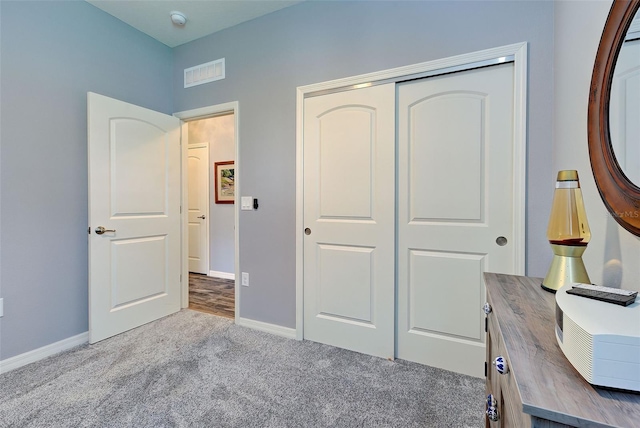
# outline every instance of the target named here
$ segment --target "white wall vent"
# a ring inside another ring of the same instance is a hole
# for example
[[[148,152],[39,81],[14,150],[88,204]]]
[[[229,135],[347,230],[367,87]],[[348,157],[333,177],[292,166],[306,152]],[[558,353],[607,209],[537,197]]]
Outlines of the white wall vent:
[[[225,78],[225,59],[224,58],[185,69],[184,70],[184,88],[186,88],[211,82]]]

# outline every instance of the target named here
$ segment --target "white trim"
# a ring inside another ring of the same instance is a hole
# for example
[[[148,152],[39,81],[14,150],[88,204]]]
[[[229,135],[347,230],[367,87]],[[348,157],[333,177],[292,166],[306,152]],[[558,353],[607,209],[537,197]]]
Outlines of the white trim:
[[[526,149],[527,127],[526,115],[528,74],[527,73],[527,42],[514,44],[397,68],[314,84],[298,87],[296,98],[296,339],[303,340],[304,301],[303,290],[303,233],[304,225],[303,196],[303,133],[304,99],[306,94],[383,80],[394,80],[399,81],[406,76],[448,68],[469,65],[472,69],[474,63],[514,55],[514,142],[513,163],[514,167],[513,188],[514,216],[513,231],[515,275],[525,275],[526,189]]]
[[[218,278],[235,280],[235,273],[231,273],[218,271],[212,271],[210,270],[208,274],[209,277],[214,277]]]
[[[513,206],[514,212],[512,237],[514,244],[514,257],[515,275],[525,275],[526,263],[526,234],[526,184],[527,162],[527,97],[528,75],[528,46],[526,42],[510,46],[514,47],[514,119],[513,138],[514,142],[513,161],[514,174],[513,179]]]
[[[187,308],[189,303],[188,290],[189,285],[188,258],[188,124],[182,120],[181,125],[181,185],[182,189],[181,200],[181,228],[182,232],[181,239],[181,268],[180,272],[181,282],[181,308]]]
[[[235,232],[234,236],[235,246],[234,260],[235,264],[235,274],[233,279],[240,278],[240,268],[239,264],[240,256],[239,240],[240,234],[239,214],[240,208],[241,180],[240,134],[239,129],[240,114],[238,101],[235,101],[226,103],[210,106],[174,113],[174,116],[184,121],[204,118],[230,112],[234,113],[235,155],[235,188],[234,213],[234,224]],[[183,253],[182,257],[183,267],[182,296],[182,308],[188,307],[188,273],[187,269],[188,263],[188,249],[186,239],[183,242]],[[183,207],[186,206],[187,195],[186,188],[186,152],[188,144],[188,140],[187,133],[188,129],[186,123],[183,123],[182,131],[183,141],[187,141],[187,144],[183,144],[182,150],[183,162],[183,171],[182,175],[183,183]],[[240,283],[236,280],[234,285],[235,297],[235,322],[237,323],[239,319],[240,305]],[[186,210],[183,209],[183,233],[186,238],[187,231]]]
[[[291,339],[297,339],[296,329],[290,328],[268,323],[263,322],[240,317],[236,316],[236,324],[240,326],[250,328],[256,330],[266,332],[275,335],[280,336]]]
[[[89,335],[88,331],[80,334],[42,347],[13,357],[0,361],[0,374],[5,373],[18,368],[70,349],[83,344],[88,343]]]

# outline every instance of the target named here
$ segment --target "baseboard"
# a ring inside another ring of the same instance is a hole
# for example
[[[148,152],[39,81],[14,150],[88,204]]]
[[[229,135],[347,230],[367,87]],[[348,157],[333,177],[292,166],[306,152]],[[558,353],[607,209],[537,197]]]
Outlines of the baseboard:
[[[289,328],[273,324],[258,321],[240,317],[237,317],[235,321],[237,325],[257,330],[284,337],[292,339],[296,339],[296,330],[292,328]]]
[[[208,276],[213,277],[215,277],[225,279],[235,280],[235,273],[231,273],[216,271],[209,271],[209,272]]]
[[[0,361],[0,374],[5,373],[18,368],[37,361],[86,343],[88,342],[89,334],[86,332],[45,346],[16,356]]]

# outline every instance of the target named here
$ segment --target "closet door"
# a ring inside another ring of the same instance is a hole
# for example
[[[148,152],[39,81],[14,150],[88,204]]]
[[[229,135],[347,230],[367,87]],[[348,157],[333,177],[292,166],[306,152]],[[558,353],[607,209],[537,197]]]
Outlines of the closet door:
[[[483,376],[485,355],[483,315],[481,309],[485,296],[483,271],[514,273],[512,179],[513,169],[513,64],[505,64],[398,84],[398,298],[397,357],[461,373]]]
[[[308,98],[304,104],[304,220],[305,224],[304,261],[304,338],[310,340],[385,358],[394,358],[394,302],[395,126],[395,84],[387,84],[367,88]]]

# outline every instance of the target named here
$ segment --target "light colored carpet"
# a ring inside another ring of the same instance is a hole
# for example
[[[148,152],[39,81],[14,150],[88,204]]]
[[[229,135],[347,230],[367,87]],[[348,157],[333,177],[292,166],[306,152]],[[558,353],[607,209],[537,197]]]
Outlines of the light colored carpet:
[[[230,320],[189,310],[184,311],[93,345],[85,345],[19,369],[0,375],[0,427],[397,427],[483,427],[484,384],[483,380],[400,360],[393,362],[307,341],[295,341],[237,326]]]

